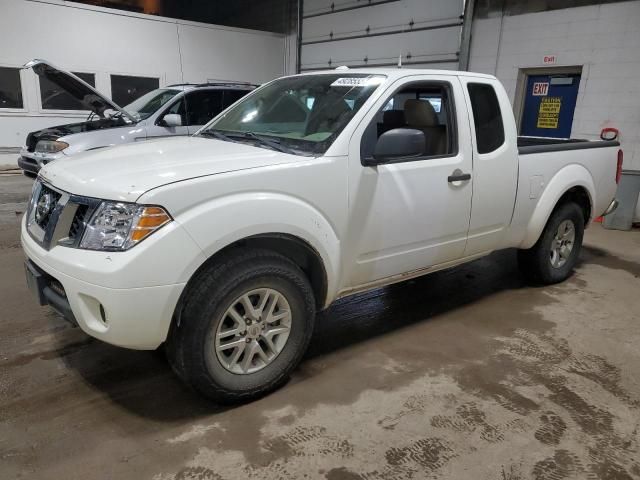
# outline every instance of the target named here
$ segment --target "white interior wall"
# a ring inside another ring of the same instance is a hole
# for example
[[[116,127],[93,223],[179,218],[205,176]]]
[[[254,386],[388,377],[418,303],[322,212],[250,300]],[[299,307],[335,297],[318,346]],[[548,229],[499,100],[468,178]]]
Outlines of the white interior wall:
[[[302,47],[302,70],[326,69],[338,66],[395,65],[399,56],[403,55],[403,62],[416,67],[454,69],[458,68],[458,56],[462,20],[463,0],[408,0],[363,2],[359,0],[305,0],[303,4]]]
[[[513,105],[515,99],[519,69],[537,67],[582,66],[582,74],[572,129],[572,137],[598,139],[602,128],[608,126],[618,128],[624,153],[624,168],[640,170],[640,0],[624,2],[589,6],[512,16],[474,19],[472,33],[469,70],[496,75],[504,83]],[[543,57],[554,54],[557,60],[554,65],[544,65]]]
[[[261,83],[281,75],[287,71],[290,62],[285,57],[285,37],[278,34],[197,23],[96,7],[64,1],[0,0],[0,66],[19,67],[32,58],[43,58],[66,70],[96,73],[96,89],[110,96],[110,74],[122,74],[159,77],[161,86],[179,82],[204,82],[210,79],[223,80],[236,80]],[[49,126],[73,122],[84,118],[87,114],[46,112],[42,110],[36,75],[29,71],[22,71],[22,80],[24,111],[16,112],[0,111],[0,147],[22,147],[28,132]]]

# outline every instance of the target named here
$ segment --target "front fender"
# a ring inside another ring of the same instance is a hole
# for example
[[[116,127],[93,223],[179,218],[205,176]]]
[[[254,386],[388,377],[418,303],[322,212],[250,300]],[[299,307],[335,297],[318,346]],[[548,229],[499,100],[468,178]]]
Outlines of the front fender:
[[[337,273],[341,262],[339,238],[333,225],[317,208],[295,197],[276,193],[258,192],[244,192],[214,199],[180,214],[176,219],[186,230],[200,247],[207,259],[224,248],[242,239],[256,235],[277,233],[291,235],[304,241],[316,250],[322,259],[327,277],[327,299],[333,299],[337,290]]]
[[[595,194],[596,190],[592,176],[586,168],[577,164],[572,164],[563,168],[554,175],[543,192],[537,204],[526,228],[525,238],[518,247],[524,249],[531,248],[538,240],[551,214],[561,197],[569,190],[574,187],[583,187],[588,193],[591,205],[594,206],[596,201]]]

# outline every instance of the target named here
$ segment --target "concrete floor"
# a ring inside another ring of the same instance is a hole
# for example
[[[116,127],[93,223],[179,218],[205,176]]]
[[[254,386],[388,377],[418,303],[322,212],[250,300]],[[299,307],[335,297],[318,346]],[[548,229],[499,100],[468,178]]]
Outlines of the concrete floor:
[[[570,280],[555,287],[535,288],[525,285],[516,268],[514,251],[502,252],[457,269],[343,300],[320,316],[309,354],[288,385],[266,398],[244,406],[224,409],[207,403],[178,383],[161,354],[122,350],[90,339],[46,308],[37,307],[24,286],[17,225],[31,182],[20,176],[2,176],[0,186],[0,478],[59,479],[111,478],[116,479],[387,479],[428,478],[505,480],[528,479],[640,479],[640,232],[612,232],[595,225],[588,232],[580,266]]]

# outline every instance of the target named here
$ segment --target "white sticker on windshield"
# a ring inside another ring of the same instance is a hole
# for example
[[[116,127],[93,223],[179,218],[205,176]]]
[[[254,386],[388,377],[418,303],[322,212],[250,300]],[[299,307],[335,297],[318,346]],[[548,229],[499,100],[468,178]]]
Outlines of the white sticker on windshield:
[[[364,87],[369,86],[378,85],[383,82],[383,77],[346,77],[342,78],[339,78],[333,82],[330,86],[333,87]]]

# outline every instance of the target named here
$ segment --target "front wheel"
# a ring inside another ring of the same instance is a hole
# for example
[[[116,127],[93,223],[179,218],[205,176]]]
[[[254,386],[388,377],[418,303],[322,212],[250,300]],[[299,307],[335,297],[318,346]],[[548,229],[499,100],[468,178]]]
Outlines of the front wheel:
[[[537,283],[550,284],[561,282],[570,276],[577,261],[582,244],[585,220],[581,208],[571,201],[560,206],[552,213],[539,239],[532,248],[518,251],[519,265],[524,275]]]
[[[264,250],[238,251],[223,258],[199,275],[197,283],[187,295],[180,324],[172,329],[168,343],[169,359],[180,376],[202,394],[215,401],[222,403],[245,401],[258,397],[280,386],[300,361],[308,345],[312,333],[315,313],[313,292],[305,275],[299,267],[282,255]]]

